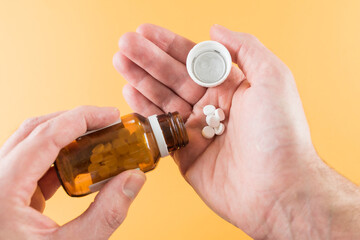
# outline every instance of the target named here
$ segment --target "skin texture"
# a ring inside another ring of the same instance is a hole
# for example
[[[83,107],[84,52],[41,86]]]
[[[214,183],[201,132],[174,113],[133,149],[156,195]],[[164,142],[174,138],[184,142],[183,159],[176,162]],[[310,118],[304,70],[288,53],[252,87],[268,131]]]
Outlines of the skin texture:
[[[255,239],[360,239],[360,193],[357,187],[328,167],[318,156],[312,144],[308,127],[293,77],[289,69],[254,37],[248,34],[234,32],[217,25],[211,28],[211,38],[225,45],[230,52],[235,63],[228,79],[220,86],[208,89],[198,86],[189,78],[184,64],[188,53],[194,43],[161,27],[146,24],[139,27],[136,33],[128,33],[122,36],[119,43],[120,50],[114,57],[114,66],[130,83],[124,87],[124,96],[135,111],[147,116],[177,110],[185,118],[190,140],[190,145],[172,155],[184,177],[209,207],[220,216],[246,232]],[[25,121],[0,149],[0,236],[4,239],[106,239],[117,229],[124,219],[131,203],[145,182],[145,174],[135,169],[120,174],[104,186],[91,205],[81,216],[62,226],[41,214],[45,206],[45,201],[51,197],[59,186],[52,164],[61,148],[65,146],[88,130],[100,128],[115,122],[120,115],[116,108],[102,108],[86,106],[68,111],[55,113]],[[205,122],[201,107],[212,104],[223,109],[226,115],[224,134],[208,141],[200,135]]]
[[[82,215],[61,227],[49,218],[41,214],[45,206],[45,201],[53,195],[60,185],[54,169],[50,168],[61,148],[65,146],[88,130],[101,128],[115,122],[119,117],[119,111],[114,108],[104,108],[85,106],[68,111],[55,113],[26,120],[20,127],[5,143],[0,150],[0,233],[1,239],[107,239],[115,231],[125,218],[130,205],[145,181],[145,174],[138,170],[127,171],[120,174],[104,186],[91,205]]]
[[[220,216],[246,232],[255,239],[357,239],[359,230],[359,192],[357,187],[329,168],[318,156],[313,146],[308,126],[293,76],[287,66],[253,36],[245,33],[234,32],[215,24],[210,31],[211,39],[219,42],[226,46],[237,66],[233,66],[228,79],[222,84],[216,87],[207,89],[195,84],[187,73],[185,64],[187,55],[195,43],[158,26],[144,23],[136,31],[124,34],[119,41],[120,51],[114,55],[113,62],[116,69],[128,81],[123,90],[124,97],[134,110],[146,116],[168,112],[179,111],[185,121],[190,140],[187,147],[174,153],[173,157],[186,181],[190,184],[208,206]],[[208,103],[223,109],[226,115],[224,134],[209,140],[201,137],[201,130],[206,124],[202,109]]]

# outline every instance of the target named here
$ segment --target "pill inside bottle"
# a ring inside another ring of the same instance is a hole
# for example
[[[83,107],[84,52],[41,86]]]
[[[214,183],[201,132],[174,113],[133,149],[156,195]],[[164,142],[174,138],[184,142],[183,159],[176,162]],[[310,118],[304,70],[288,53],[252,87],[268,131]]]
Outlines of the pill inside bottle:
[[[65,191],[71,196],[83,196],[100,189],[103,184],[109,179],[126,170],[138,168],[144,172],[150,171],[155,168],[160,158],[164,157],[188,144],[188,137],[183,120],[177,112],[155,116],[147,118],[135,113],[127,115],[122,117],[120,122],[99,130],[90,132],[78,138],[61,150],[54,164],[59,178]]]

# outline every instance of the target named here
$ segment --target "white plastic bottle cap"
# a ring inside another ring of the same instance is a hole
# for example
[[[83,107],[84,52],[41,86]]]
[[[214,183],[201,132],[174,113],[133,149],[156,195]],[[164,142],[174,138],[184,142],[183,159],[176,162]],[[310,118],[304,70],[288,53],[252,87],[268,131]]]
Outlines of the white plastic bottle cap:
[[[225,125],[222,123],[220,123],[219,126],[214,129],[216,135],[220,135],[223,134],[223,133],[225,129]]]
[[[214,116],[220,120],[221,121],[225,120],[225,115],[224,111],[220,108],[216,109],[214,112]]]
[[[165,157],[169,155],[169,154],[166,142],[164,138],[163,133],[157,118],[157,115],[153,115],[149,117],[148,118],[149,122],[151,127],[160,152],[160,156],[163,157]]]
[[[203,137],[204,137],[208,139],[212,139],[210,138],[214,137],[215,133],[214,128],[213,128],[209,126],[205,126],[202,130],[202,133]]]
[[[215,115],[211,114],[212,115],[208,115],[206,118],[206,123],[211,127],[215,128],[219,126],[220,122],[220,121]]]
[[[229,52],[226,47],[219,43],[215,41],[204,41],[194,46],[190,51],[187,57],[186,64],[187,70],[191,78],[198,84],[205,87],[213,87],[218,85],[225,81],[230,72],[232,64],[231,56]]]
[[[211,114],[214,113],[215,109],[216,110],[215,106],[211,105],[207,105],[203,108],[203,112],[206,116]]]

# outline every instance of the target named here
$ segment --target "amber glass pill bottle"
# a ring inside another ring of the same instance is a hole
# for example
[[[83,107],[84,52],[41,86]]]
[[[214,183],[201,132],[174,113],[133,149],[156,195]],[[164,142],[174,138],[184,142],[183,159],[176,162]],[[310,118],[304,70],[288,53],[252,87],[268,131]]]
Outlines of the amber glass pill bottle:
[[[75,140],[61,150],[54,164],[61,183],[68,195],[75,197],[83,196],[99,190],[109,179],[126,170],[138,168],[144,172],[150,171],[155,168],[160,158],[187,145],[188,141],[188,137],[183,120],[177,112],[154,116],[147,118],[135,113],[123,116],[119,122],[102,129],[89,132]]]

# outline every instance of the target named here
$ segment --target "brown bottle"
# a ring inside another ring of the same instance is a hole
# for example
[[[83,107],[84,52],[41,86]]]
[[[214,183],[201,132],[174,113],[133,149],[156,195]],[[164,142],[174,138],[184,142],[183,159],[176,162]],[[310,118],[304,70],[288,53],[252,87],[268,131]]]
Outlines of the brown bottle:
[[[155,115],[147,118],[135,113],[123,116],[119,122],[102,129],[89,132],[75,140],[61,150],[56,160],[54,165],[61,183],[68,195],[75,197],[83,196],[99,190],[110,178],[126,170],[138,168],[144,172],[150,171],[155,168],[160,158],[169,155],[169,153],[185,146],[188,142],[188,137],[183,120],[177,112],[157,116]]]

